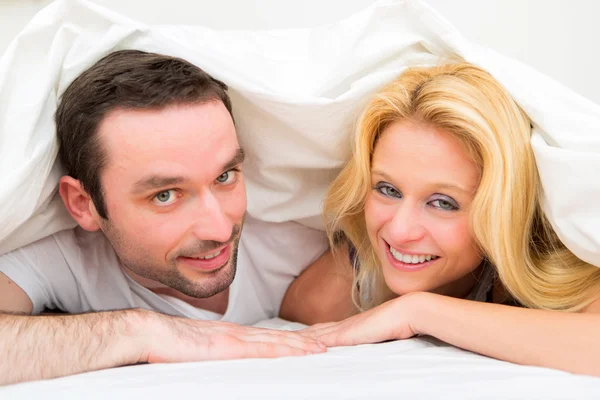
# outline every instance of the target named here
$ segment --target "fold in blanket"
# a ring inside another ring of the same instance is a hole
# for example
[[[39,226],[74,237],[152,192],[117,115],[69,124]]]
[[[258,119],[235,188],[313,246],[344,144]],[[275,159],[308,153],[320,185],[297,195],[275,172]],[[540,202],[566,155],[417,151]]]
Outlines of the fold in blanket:
[[[465,59],[491,72],[509,91],[534,122],[532,142],[543,185],[545,211],[561,240],[581,259],[600,267],[600,209],[593,200],[600,197],[600,180],[595,176],[600,169],[600,108],[533,69],[469,42],[433,10],[419,1],[385,0],[339,23],[310,29],[250,32],[238,31],[217,31],[197,26],[146,26],[84,1],[58,0],[40,12],[12,43],[0,61],[0,203],[0,254],[74,225],[56,195],[56,186],[62,170],[56,161],[57,146],[52,117],[60,95],[74,78],[100,58],[113,50],[128,48],[164,53],[188,59],[230,86],[240,140],[248,155],[245,173],[248,186],[249,214],[266,221],[296,221],[321,229],[321,202],[327,187],[349,156],[349,145],[356,117],[370,95],[396,76],[407,66],[436,64],[441,59]]]

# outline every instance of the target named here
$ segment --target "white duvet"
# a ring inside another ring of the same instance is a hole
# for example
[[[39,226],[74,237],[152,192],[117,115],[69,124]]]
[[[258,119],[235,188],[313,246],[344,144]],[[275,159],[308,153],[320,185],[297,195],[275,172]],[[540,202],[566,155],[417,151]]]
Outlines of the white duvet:
[[[83,399],[146,400],[213,399],[217,400],[250,399],[446,399],[462,400],[467,399],[538,399],[542,400],[561,399],[600,400],[600,378],[580,376],[543,368],[527,367],[499,361],[455,348],[430,338],[416,338],[408,340],[361,346],[333,348],[324,354],[296,358],[256,359],[180,364],[144,365],[119,368],[52,380],[21,384],[0,390],[0,399],[5,400],[40,399],[49,400]],[[275,319],[262,322],[256,326],[297,330],[301,325]]]
[[[395,77],[407,66],[436,64],[442,58],[463,58],[488,70],[504,85],[534,121],[533,145],[544,188],[545,211],[562,240],[581,259],[600,266],[600,209],[596,200],[600,197],[600,107],[526,66],[469,42],[435,11],[418,0],[383,0],[345,20],[316,28],[275,31],[217,31],[198,26],[146,26],[84,1],[58,0],[39,13],[9,47],[0,60],[0,211],[0,254],[74,225],[55,193],[62,169],[56,161],[57,146],[52,118],[58,98],[75,77],[103,56],[116,49],[133,48],[184,57],[229,85],[240,139],[248,155],[245,169],[250,215],[265,221],[297,221],[312,227],[321,227],[321,205],[325,190],[349,157],[353,123],[369,96]]]

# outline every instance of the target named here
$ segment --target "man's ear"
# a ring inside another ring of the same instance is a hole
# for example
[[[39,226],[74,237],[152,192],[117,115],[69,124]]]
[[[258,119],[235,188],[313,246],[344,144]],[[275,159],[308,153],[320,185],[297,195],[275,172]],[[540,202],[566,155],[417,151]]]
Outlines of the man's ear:
[[[75,221],[84,229],[88,231],[96,231],[101,228],[98,223],[98,215],[92,200],[88,193],[84,189],[79,180],[77,180],[69,176],[64,176],[60,178],[59,187],[59,192],[65,206],[68,211]]]

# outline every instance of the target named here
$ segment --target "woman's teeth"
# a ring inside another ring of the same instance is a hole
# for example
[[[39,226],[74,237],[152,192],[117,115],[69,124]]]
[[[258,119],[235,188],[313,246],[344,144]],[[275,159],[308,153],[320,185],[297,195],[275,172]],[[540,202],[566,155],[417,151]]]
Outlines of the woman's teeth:
[[[439,258],[438,256],[433,255],[429,254],[413,255],[403,254],[390,246],[390,251],[394,258],[399,261],[408,264],[417,264],[432,260]]]

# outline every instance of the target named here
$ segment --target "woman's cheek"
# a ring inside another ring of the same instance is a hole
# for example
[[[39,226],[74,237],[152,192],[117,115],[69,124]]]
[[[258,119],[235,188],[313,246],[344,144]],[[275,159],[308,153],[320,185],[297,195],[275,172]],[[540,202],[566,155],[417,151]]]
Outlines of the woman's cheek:
[[[377,247],[377,236],[384,227],[389,217],[390,211],[390,207],[383,204],[371,195],[370,194],[365,203],[365,221],[368,234],[371,241],[374,247]]]
[[[433,236],[435,241],[439,246],[444,248],[444,252],[448,254],[453,253],[459,255],[467,255],[473,250],[473,239],[469,229],[467,217],[460,216],[455,219],[445,220],[439,220],[433,221],[429,228],[429,232]]]

